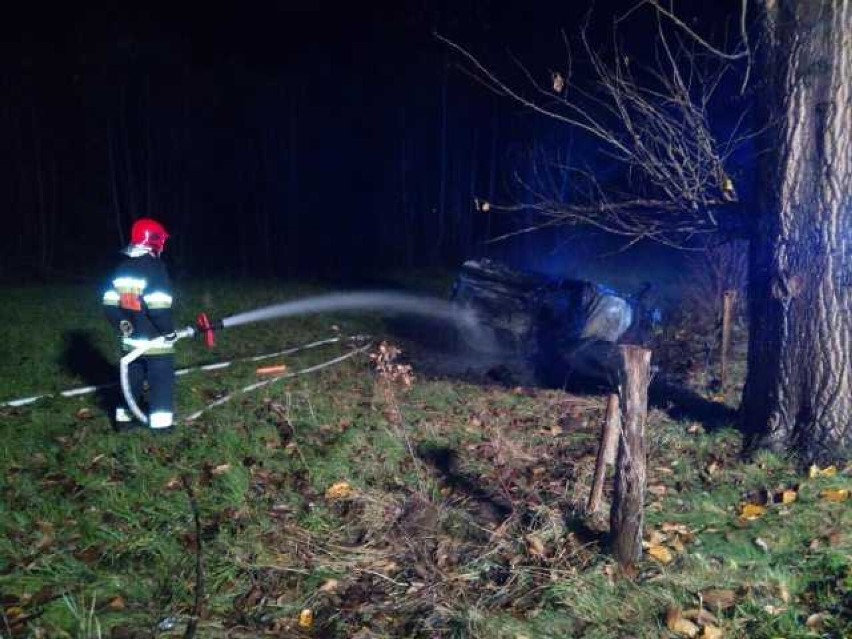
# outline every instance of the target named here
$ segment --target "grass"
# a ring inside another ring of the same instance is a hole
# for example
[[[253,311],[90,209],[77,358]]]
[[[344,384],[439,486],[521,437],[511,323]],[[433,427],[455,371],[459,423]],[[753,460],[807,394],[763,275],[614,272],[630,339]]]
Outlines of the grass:
[[[667,637],[666,610],[706,608],[725,637],[848,637],[852,631],[852,550],[849,503],[826,501],[823,491],[851,486],[846,473],[812,479],[797,476],[793,462],[766,454],[748,462],[739,459],[740,434],[728,428],[705,433],[654,410],[648,423],[649,457],[646,535],[651,543],[669,548],[673,561],[664,565],[646,556],[635,578],[621,577],[608,557],[601,533],[580,515],[590,483],[603,409],[602,398],[572,396],[561,391],[483,386],[447,379],[417,379],[409,391],[377,375],[363,356],[313,375],[280,382],[216,408],[172,437],[154,437],[145,432],[114,434],[95,397],[50,398],[24,408],[1,408],[0,473],[0,632],[3,636],[112,637],[182,636],[196,596],[195,556],[199,546],[204,564],[204,602],[197,636],[438,637]],[[6,398],[90,383],[92,372],[78,362],[109,362],[113,344],[91,290],[59,287],[3,291],[3,318],[12,352],[0,364],[0,385]],[[382,325],[346,317],[315,317],[246,327],[223,333],[216,353],[186,342],[179,347],[179,366],[266,352],[328,336],[334,323],[344,334],[366,331],[380,336]],[[256,283],[213,283],[182,291],[183,309],[202,309],[219,316],[315,291]],[[215,372],[190,374],[179,381],[178,408],[183,415],[257,378],[248,363]],[[764,515],[748,522],[740,517],[742,503],[795,488],[796,502],[767,505]],[[311,365],[342,352],[339,345],[288,357],[290,369]],[[203,529],[198,540],[183,476],[192,482]],[[706,602],[714,590],[730,593],[730,605],[719,611]],[[342,481],[351,491],[334,499],[327,490]],[[313,611],[312,627],[299,627],[300,611]],[[68,335],[79,335],[69,352]]]

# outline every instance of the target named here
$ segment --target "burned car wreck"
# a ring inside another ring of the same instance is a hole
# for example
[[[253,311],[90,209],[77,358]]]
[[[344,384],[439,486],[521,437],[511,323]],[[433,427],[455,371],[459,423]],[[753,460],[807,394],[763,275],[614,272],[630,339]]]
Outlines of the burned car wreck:
[[[462,267],[454,284],[452,295],[453,303],[476,316],[480,327],[487,333],[492,352],[491,376],[509,381],[562,387],[587,384],[608,385],[615,381],[616,345],[626,343],[647,345],[660,318],[659,313],[650,303],[650,284],[628,297],[603,286],[584,280],[551,278],[541,274],[517,271],[490,260],[467,261]]]

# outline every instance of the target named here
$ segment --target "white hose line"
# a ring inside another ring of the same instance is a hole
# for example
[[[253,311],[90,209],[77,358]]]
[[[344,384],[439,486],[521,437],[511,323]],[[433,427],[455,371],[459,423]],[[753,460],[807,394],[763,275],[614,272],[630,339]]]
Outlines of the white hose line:
[[[217,370],[226,368],[235,363],[248,362],[254,362],[295,353],[346,340],[354,339],[362,336],[351,336],[349,337],[336,337],[324,339],[272,353],[240,358],[233,360],[176,370],[174,376],[182,376],[192,372]],[[115,387],[116,383],[87,386],[67,390],[56,393],[48,393],[1,402],[0,407],[21,407],[34,403],[39,400],[54,397],[62,397],[69,398],[93,393],[101,389]]]
[[[141,347],[128,353],[121,358],[119,363],[120,383],[123,395],[128,407],[133,415],[144,424],[149,424],[148,417],[137,404],[129,382],[129,365],[141,357],[145,352]],[[166,338],[160,337],[156,340],[163,343]]]
[[[236,396],[250,392],[269,385],[280,380],[292,378],[321,370],[340,363],[368,350],[373,345],[369,343],[365,345],[328,361],[251,384],[225,396],[209,404],[200,410],[181,420],[187,422],[193,421],[206,412],[227,402]]]

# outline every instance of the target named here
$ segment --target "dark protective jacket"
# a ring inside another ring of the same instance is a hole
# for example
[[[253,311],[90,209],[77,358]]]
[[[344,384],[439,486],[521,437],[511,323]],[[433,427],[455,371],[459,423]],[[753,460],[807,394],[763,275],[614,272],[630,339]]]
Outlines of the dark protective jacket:
[[[172,292],[170,280],[165,264],[159,259],[146,252],[140,256],[127,256],[114,271],[106,287],[102,300],[108,319],[122,339],[123,350],[130,351],[150,339],[175,332],[172,314]],[[172,352],[171,344],[147,351],[146,355],[168,354]]]

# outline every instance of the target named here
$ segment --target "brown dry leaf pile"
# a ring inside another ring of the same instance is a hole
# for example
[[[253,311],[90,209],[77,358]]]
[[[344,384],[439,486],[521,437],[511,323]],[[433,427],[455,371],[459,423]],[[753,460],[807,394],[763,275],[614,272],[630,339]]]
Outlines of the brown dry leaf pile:
[[[685,552],[687,545],[695,541],[696,536],[694,531],[682,524],[666,522],[662,524],[658,530],[652,530],[643,542],[643,546],[651,558],[664,565],[671,563],[677,555]]]

